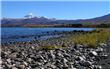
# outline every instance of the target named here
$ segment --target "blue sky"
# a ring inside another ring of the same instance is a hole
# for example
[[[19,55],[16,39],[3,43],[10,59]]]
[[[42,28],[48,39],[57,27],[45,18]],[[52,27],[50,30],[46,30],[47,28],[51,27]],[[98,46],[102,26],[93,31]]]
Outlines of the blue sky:
[[[4,1],[110,1],[110,0],[1,0]]]
[[[50,18],[65,19],[84,19],[97,17],[105,15],[109,13],[110,13],[110,2],[108,1],[6,1],[2,2],[2,8],[1,6],[2,12],[2,17],[18,18],[22,18],[23,17],[30,12],[31,12],[36,16],[44,16]]]

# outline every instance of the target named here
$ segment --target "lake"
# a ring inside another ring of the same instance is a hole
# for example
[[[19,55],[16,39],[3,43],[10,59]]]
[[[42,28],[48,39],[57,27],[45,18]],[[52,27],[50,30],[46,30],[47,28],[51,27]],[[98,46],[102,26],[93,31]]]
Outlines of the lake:
[[[23,41],[31,41],[37,39],[35,40],[40,39],[46,39],[54,37],[58,37],[62,35],[54,34],[57,33],[69,31],[79,30],[88,31],[94,30],[94,28],[20,28],[14,27],[12,28],[1,28],[1,42],[3,43],[8,42]]]

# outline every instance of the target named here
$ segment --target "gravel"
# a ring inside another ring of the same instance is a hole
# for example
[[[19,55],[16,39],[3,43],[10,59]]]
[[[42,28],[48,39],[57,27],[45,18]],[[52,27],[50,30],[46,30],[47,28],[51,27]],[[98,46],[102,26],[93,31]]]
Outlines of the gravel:
[[[83,45],[75,45],[71,43],[69,43],[67,48],[65,49],[60,49],[62,48],[57,49],[49,50],[40,49],[40,48],[39,44],[40,46],[41,44],[37,43],[25,43],[24,41],[24,44],[14,44],[10,45],[12,44],[5,46],[1,46],[1,62],[0,60],[1,64],[1,68],[0,69],[110,69],[110,41],[108,41],[107,44],[103,43],[101,43],[99,47],[95,48],[84,47]],[[57,44],[56,42],[58,42],[58,44],[58,45],[64,43],[61,41],[56,41],[55,43]],[[49,45],[52,43],[48,43],[49,44],[46,44],[47,45],[50,44]],[[41,45],[46,45],[45,44],[44,42],[44,44]],[[64,46],[63,44],[62,46]]]

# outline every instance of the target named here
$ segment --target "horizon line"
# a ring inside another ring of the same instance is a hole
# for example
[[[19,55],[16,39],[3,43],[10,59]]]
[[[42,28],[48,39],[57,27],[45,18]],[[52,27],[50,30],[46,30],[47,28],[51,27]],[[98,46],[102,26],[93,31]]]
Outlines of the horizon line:
[[[82,20],[87,19],[91,19],[104,16],[107,15],[109,15],[110,13],[110,12],[104,15],[98,16],[97,17],[85,18],[73,19],[69,18],[71,19],[67,18],[66,19],[64,18],[60,18],[50,17],[52,18],[45,16],[35,16],[31,18],[38,17],[39,18],[43,17],[48,19],[52,19],[55,18],[57,20]],[[22,19],[26,17],[15,17],[17,18],[13,17],[1,17],[0,19],[6,18],[15,19]]]

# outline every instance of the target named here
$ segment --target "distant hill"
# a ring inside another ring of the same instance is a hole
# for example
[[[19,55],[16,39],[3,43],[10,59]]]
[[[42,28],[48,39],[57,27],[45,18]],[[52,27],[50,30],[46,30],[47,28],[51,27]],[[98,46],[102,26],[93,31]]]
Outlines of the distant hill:
[[[43,17],[36,17],[24,19],[25,18],[19,19],[9,18],[5,18],[1,20],[1,26],[4,27],[12,27],[19,26],[17,27],[28,26],[36,26],[45,25],[49,26],[53,25],[51,26],[56,25],[71,24],[83,24],[87,25],[85,24],[89,25],[96,24],[94,25],[105,24],[109,24],[110,26],[110,14],[109,14],[107,15],[106,15],[99,17],[89,19],[85,19],[73,20],[61,20],[51,19]]]
[[[33,17],[35,18],[23,19],[13,19],[7,18],[9,19],[5,18],[7,19],[2,19],[1,21],[1,25],[4,26],[22,26],[29,25],[30,23],[30,25],[34,24],[38,25],[36,24],[51,24],[49,23],[53,21],[53,20],[43,17],[37,18],[39,17]]]
[[[86,19],[81,21],[79,19],[80,23],[88,23],[92,24],[90,23],[95,24],[110,24],[110,14],[106,15],[103,16],[90,19]]]

